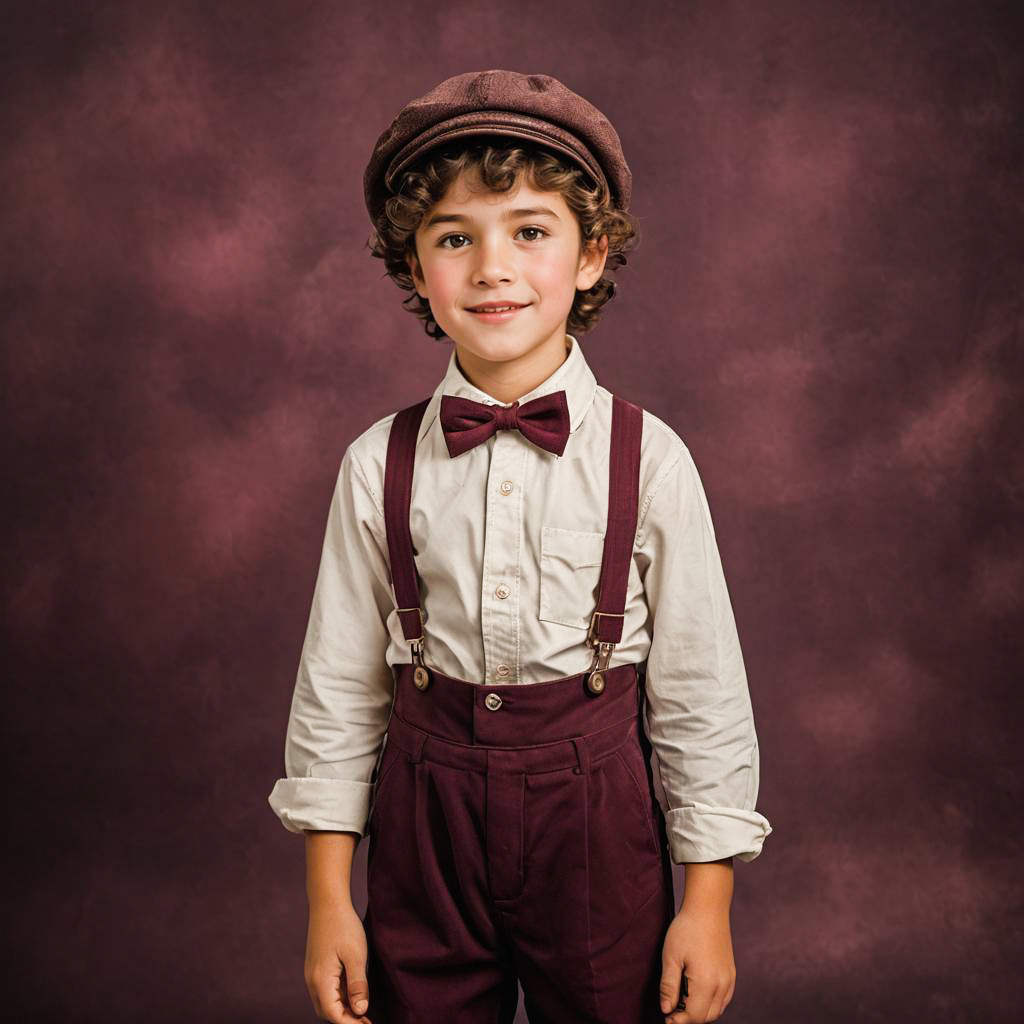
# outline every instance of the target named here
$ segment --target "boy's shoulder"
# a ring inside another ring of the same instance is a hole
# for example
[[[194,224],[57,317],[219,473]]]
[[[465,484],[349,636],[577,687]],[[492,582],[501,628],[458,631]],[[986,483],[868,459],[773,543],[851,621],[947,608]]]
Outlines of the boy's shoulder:
[[[383,517],[383,485],[388,445],[392,423],[398,414],[398,409],[374,421],[352,440],[346,448],[343,459],[351,460],[373,498],[379,513]]]
[[[641,468],[640,491],[642,505],[647,506],[660,485],[670,474],[685,470],[692,461],[688,447],[676,430],[656,414],[644,407],[641,447]]]
[[[349,447],[358,458],[362,459],[371,457],[378,449],[387,447],[392,424],[399,411],[398,409],[379,418],[368,426],[350,442]]]
[[[663,459],[677,458],[688,449],[683,439],[672,426],[648,408],[644,407],[643,416],[642,451],[646,454],[657,456],[659,461]]]
[[[642,403],[635,402],[627,396],[621,395],[628,401],[641,407],[643,412],[642,455],[646,462],[648,455],[663,457],[676,457],[686,446],[682,439],[673,427]],[[606,416],[610,422],[613,395],[617,394],[598,382],[595,389],[597,396],[605,406]]]

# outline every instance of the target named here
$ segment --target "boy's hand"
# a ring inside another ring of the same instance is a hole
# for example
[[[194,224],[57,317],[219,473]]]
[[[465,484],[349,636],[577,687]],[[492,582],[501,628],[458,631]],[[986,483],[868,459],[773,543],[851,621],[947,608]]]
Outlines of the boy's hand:
[[[313,905],[310,912],[304,976],[316,1014],[323,1020],[339,1024],[373,1024],[365,1014],[368,1008],[369,993],[366,973],[367,943],[363,924],[353,906],[345,901]]]
[[[728,912],[713,910],[686,911],[685,902],[668,929],[663,948],[663,969],[660,989],[662,1010],[667,1024],[700,1024],[718,1019],[731,1000],[734,991],[736,974],[732,947]],[[682,976],[685,972],[688,983],[688,995],[682,997]],[[681,1001],[685,1003],[686,1010],[674,1009]]]

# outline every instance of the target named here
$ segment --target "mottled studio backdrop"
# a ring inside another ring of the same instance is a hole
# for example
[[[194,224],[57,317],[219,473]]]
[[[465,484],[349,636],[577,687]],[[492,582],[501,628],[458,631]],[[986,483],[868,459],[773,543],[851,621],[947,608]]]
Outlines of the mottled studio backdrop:
[[[4,801],[9,892],[4,901],[5,1014],[14,1021],[275,1023],[314,1020],[302,977],[306,921],[302,840],[279,825],[265,799],[282,769],[284,728],[333,485],[343,448],[374,419],[428,395],[450,352],[426,336],[368,250],[360,177],[376,136],[404,103],[453,73],[494,68],[553,74],[595,102],[617,126],[632,168],[642,240],[598,329],[581,339],[599,379],[669,421],[691,448],[708,492],[744,650],[762,750],[760,809],[776,827],[759,860],[738,866],[733,918],[739,984],[724,1021],[1007,1021],[1019,1019],[1021,938],[1022,428],[1021,296],[1024,279],[1024,37],[1020,4],[931,2],[591,3],[78,2],[3,4],[0,181],[6,463]],[[357,854],[357,901],[364,899],[365,843]]]

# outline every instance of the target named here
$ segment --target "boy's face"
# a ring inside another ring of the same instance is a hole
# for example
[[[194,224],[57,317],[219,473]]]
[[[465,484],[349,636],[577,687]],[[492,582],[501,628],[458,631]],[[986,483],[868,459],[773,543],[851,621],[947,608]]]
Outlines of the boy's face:
[[[581,253],[579,221],[559,193],[537,191],[524,181],[509,193],[492,193],[460,178],[425,216],[415,235],[416,256],[409,258],[417,292],[429,301],[433,317],[455,344],[462,361],[499,373],[499,364],[533,363],[545,351],[564,359],[566,325],[576,291],[589,289],[601,278],[607,253],[607,239],[603,236],[599,245]],[[524,308],[503,317],[487,318],[471,311],[470,307],[495,301],[524,304]]]

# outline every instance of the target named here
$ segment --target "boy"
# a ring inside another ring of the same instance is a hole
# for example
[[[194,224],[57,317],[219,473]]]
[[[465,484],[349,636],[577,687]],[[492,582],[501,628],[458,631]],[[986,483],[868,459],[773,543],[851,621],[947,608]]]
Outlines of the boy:
[[[756,858],[772,826],[756,810],[758,750],[743,662],[704,489],[685,443],[660,419],[598,385],[575,335],[590,330],[615,287],[602,273],[622,263],[636,232],[627,212],[632,180],[615,130],[596,108],[551,77],[496,70],[455,76],[404,108],[378,140],[363,180],[379,255],[431,335],[454,342],[446,374],[429,398],[379,420],[352,442],[341,460],[289,721],[285,769],[269,800],[286,828],[306,835],[309,923],[305,977],[317,1014],[329,1022],[512,1022],[520,983],[531,1022],[715,1021],[731,999],[735,977],[729,925],[733,857]],[[348,892],[353,853],[362,834],[369,835],[367,912],[361,921]],[[674,912],[672,862],[686,864],[683,904]]]

